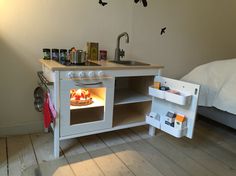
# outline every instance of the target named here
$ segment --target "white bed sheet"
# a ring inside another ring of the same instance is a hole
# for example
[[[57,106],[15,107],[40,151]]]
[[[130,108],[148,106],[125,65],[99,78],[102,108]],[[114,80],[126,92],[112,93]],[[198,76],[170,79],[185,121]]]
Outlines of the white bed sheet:
[[[215,107],[221,110],[229,112],[236,115],[236,59],[230,59],[228,60],[224,60],[216,61],[199,66],[194,69],[189,73],[182,78],[182,80],[194,83],[200,84],[201,86],[198,105],[203,106],[211,107]]]

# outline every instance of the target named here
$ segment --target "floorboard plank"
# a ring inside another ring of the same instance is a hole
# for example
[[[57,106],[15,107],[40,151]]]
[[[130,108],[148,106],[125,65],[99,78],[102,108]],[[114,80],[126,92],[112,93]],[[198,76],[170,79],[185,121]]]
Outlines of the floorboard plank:
[[[202,175],[207,176],[214,176],[215,174],[211,172],[203,166],[193,160],[186,155],[180,150],[179,150],[174,146],[171,145],[167,142],[160,138],[160,136],[155,136],[151,138],[143,138],[147,140],[147,142],[158,150],[166,156],[172,160],[176,162],[175,163],[184,169],[189,175],[196,176]],[[133,129],[136,131],[138,135],[140,131],[142,131],[143,130],[140,128],[143,128],[144,131],[146,131],[146,129],[142,127],[140,127],[136,128]],[[143,131],[141,134],[141,138],[143,134]],[[138,129],[138,128],[141,129],[141,130],[135,130]]]
[[[93,159],[90,156],[87,152],[78,141],[77,139],[70,139],[62,141],[60,145],[65,156],[76,176],[102,176],[104,175]]]
[[[40,169],[41,175],[45,175],[62,176],[71,176],[75,175],[69,165],[67,161],[63,155],[58,159],[55,159],[53,155],[53,138],[52,134],[48,133],[46,134],[37,134],[31,135],[32,140],[37,159],[38,160]]]
[[[32,166],[37,165],[37,163],[33,149],[30,139],[29,135],[23,135],[21,136],[16,136],[8,137],[7,140],[8,151],[9,169],[9,175],[12,176],[19,176],[23,173],[25,169]]]
[[[236,136],[234,131],[222,126],[207,121],[199,120],[196,124],[194,136],[192,140],[185,138],[178,139],[158,130],[156,136],[152,137],[148,135],[148,131],[147,127],[139,127],[112,132],[86,137],[79,139],[70,139],[60,142],[63,155],[59,159],[55,159],[53,155],[53,136],[50,134],[40,134],[16,136],[5,138],[0,138],[0,176],[7,176],[9,171],[10,176],[19,175],[24,171],[24,176],[36,175],[73,176],[91,176],[142,175],[184,176],[214,175],[221,176],[232,176],[236,175]],[[8,150],[6,150],[6,145],[8,145]]]
[[[106,145],[95,135],[91,136],[89,136],[80,138],[79,140],[87,151],[88,151],[90,155],[97,164],[102,170],[105,175],[110,176],[134,176],[134,175],[125,165]]]
[[[7,176],[7,159],[6,144],[6,138],[0,138],[0,175],[3,176]]]
[[[196,130],[202,134],[207,135],[208,139],[209,139],[216,142],[218,144],[228,150],[236,154],[236,135],[235,135],[228,129],[226,127],[217,125],[211,124],[202,120],[198,122],[197,128]]]
[[[236,174],[236,170],[233,170],[222,162],[216,159],[207,153],[206,153],[200,149],[197,145],[191,145],[185,140],[181,139],[177,139],[167,134],[164,135],[160,137],[168,142],[179,150],[183,151],[186,155],[202,165],[217,175],[222,176],[235,176]]]
[[[133,173],[137,176],[163,176],[163,175],[158,169],[153,166],[143,157],[131,147],[121,138],[114,132],[109,132],[111,133],[104,133],[99,135],[99,136],[110,149],[118,156]]]
[[[193,139],[189,141],[190,144],[195,145],[199,145],[200,149],[209,154],[216,159],[220,160],[232,169],[236,170],[236,154],[226,149],[215,142],[209,139],[207,135],[199,133],[196,129]]]
[[[187,176],[189,175],[184,169],[179,166],[174,162],[168,158],[144,140],[142,140],[139,136],[129,129],[124,129],[126,130],[121,130],[116,132],[120,135],[120,137],[123,139],[135,150],[139,153],[148,161],[162,173],[167,176]]]

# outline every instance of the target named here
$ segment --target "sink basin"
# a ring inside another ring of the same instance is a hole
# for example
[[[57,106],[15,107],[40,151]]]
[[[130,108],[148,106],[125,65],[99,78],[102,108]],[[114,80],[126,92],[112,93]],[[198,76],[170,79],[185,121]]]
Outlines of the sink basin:
[[[122,61],[118,61],[112,60],[113,61],[109,61],[117,64],[120,64],[130,66],[140,66],[151,65],[149,64],[140,62],[128,60],[123,61],[122,59]]]

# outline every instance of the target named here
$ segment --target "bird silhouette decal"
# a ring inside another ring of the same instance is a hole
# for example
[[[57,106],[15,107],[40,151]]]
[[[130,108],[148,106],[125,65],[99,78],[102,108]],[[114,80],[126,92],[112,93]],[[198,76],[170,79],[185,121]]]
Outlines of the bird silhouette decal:
[[[161,34],[160,32],[161,35],[165,33],[166,31],[166,27],[162,28],[161,29]]]
[[[135,3],[141,2],[142,1],[144,7],[147,7],[147,0],[134,0]]]
[[[147,0],[134,0],[135,3],[142,2],[143,6],[146,7],[147,7]],[[101,0],[99,0],[99,4],[103,6],[107,5],[108,3],[109,2],[104,2]]]
[[[107,5],[109,3],[105,2],[101,1],[103,0],[99,0],[99,4],[103,6]]]

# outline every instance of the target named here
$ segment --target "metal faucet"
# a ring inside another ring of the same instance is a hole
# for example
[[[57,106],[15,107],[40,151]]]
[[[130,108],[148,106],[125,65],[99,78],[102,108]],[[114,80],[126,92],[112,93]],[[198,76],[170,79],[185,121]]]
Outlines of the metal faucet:
[[[127,32],[125,32],[121,33],[119,36],[118,34],[117,41],[117,45],[115,51],[115,61],[120,61],[120,57],[124,57],[125,55],[125,51],[123,50],[124,49],[120,50],[120,39],[124,36],[126,36],[126,43],[129,43],[129,36]]]

